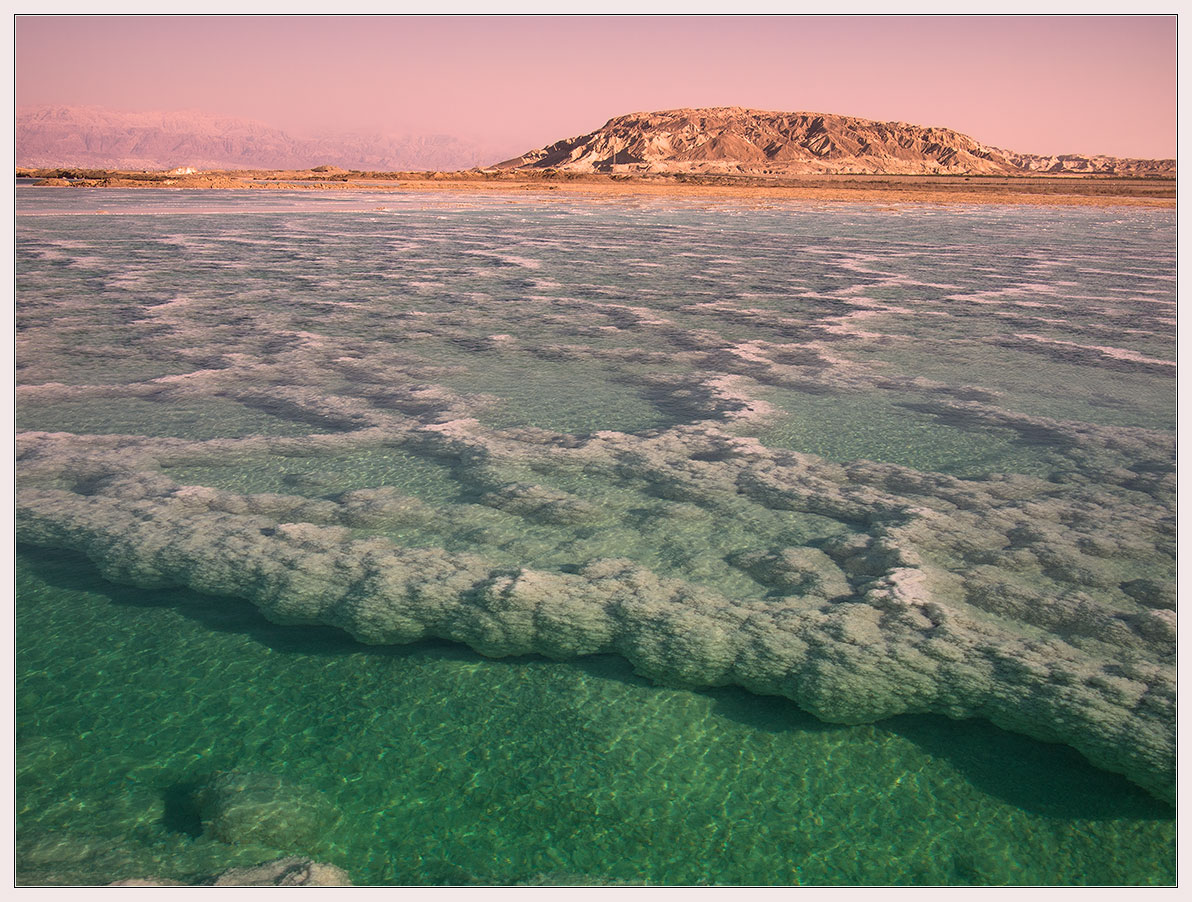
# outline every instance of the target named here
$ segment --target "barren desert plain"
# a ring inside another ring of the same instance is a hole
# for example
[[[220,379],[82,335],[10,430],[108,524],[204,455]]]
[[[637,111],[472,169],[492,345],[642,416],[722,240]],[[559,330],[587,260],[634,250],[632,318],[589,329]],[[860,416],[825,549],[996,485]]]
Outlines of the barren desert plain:
[[[218,170],[178,176],[160,172],[59,168],[45,169],[17,168],[16,177],[36,184],[79,187],[274,190],[320,190],[384,192],[528,193],[574,197],[675,197],[759,201],[806,201],[880,203],[1098,205],[1175,207],[1177,179],[1173,176],[1121,177],[1102,175],[1007,176],[850,174],[781,176],[675,174],[579,173],[566,171],[480,170],[453,172],[359,172],[323,166],[307,170]]]

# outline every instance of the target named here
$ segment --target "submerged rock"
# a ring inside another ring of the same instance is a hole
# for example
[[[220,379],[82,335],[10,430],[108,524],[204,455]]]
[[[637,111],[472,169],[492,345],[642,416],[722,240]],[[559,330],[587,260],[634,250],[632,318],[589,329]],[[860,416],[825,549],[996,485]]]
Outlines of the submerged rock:
[[[254,772],[227,771],[216,773],[196,791],[194,799],[202,821],[204,833],[227,843],[238,844],[252,843],[277,848],[308,848],[314,845],[336,818],[336,812],[322,794],[315,790],[289,782],[273,774]]]

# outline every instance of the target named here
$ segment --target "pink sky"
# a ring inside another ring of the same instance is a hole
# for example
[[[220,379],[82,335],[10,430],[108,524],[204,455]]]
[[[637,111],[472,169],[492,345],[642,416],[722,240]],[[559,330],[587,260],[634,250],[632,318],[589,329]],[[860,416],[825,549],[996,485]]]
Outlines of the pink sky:
[[[987,143],[1022,152],[1104,154],[1152,159],[1176,156],[1176,17],[510,17],[170,17],[20,17],[16,19],[15,90],[17,107],[41,104],[92,105],[131,111],[185,110],[254,119],[302,136],[321,130],[406,134],[448,133],[518,152],[593,130],[621,113],[689,106],[735,105],[773,110],[826,112],[954,128]]]

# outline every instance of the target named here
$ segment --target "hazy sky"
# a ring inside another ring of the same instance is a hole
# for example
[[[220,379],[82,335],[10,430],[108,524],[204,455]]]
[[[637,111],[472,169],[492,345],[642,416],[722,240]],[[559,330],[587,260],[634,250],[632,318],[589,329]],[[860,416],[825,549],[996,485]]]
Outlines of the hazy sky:
[[[190,110],[254,119],[302,136],[322,130],[457,135],[518,152],[595,129],[621,113],[689,106],[735,105],[773,110],[826,112],[951,127],[992,145],[1033,153],[1094,153],[1140,157],[1176,156],[1176,17],[521,17],[20,17],[16,21],[16,106],[43,104],[93,105],[129,111]]]

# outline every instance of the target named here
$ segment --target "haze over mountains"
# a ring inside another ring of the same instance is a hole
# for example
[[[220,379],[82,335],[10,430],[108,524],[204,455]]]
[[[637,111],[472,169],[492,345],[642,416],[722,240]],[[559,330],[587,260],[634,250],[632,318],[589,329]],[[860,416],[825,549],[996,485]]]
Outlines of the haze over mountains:
[[[577,172],[738,174],[756,176],[833,174],[954,174],[1017,175],[1069,173],[1175,176],[1176,160],[1141,160],[1071,154],[1048,156],[1020,153],[986,145],[951,129],[869,120],[832,114],[757,111],[733,106],[629,114],[615,117],[598,130],[551,144],[494,165],[501,169],[555,169]],[[125,113],[93,107],[44,106],[16,111],[16,166],[167,170],[185,165],[202,169],[308,169],[322,164],[364,171],[459,170],[492,165],[502,149],[445,135],[397,137],[361,136],[297,137],[256,121],[186,112]]]
[[[558,169],[572,171],[739,173],[754,175],[796,175],[844,173],[1017,175],[1072,172],[1129,175],[1175,175],[1175,160],[1134,160],[1071,154],[1048,156],[1019,153],[988,146],[953,130],[827,114],[756,111],[735,106],[636,113],[616,117],[588,135],[566,139],[499,164],[506,169]]]
[[[186,165],[204,169],[303,169],[325,164],[360,170],[458,170],[489,163],[501,152],[448,135],[399,137],[355,136],[297,137],[256,121],[186,112],[119,112],[95,107],[45,106],[16,111],[15,165],[26,167],[70,166],[123,169],[169,169]]]

